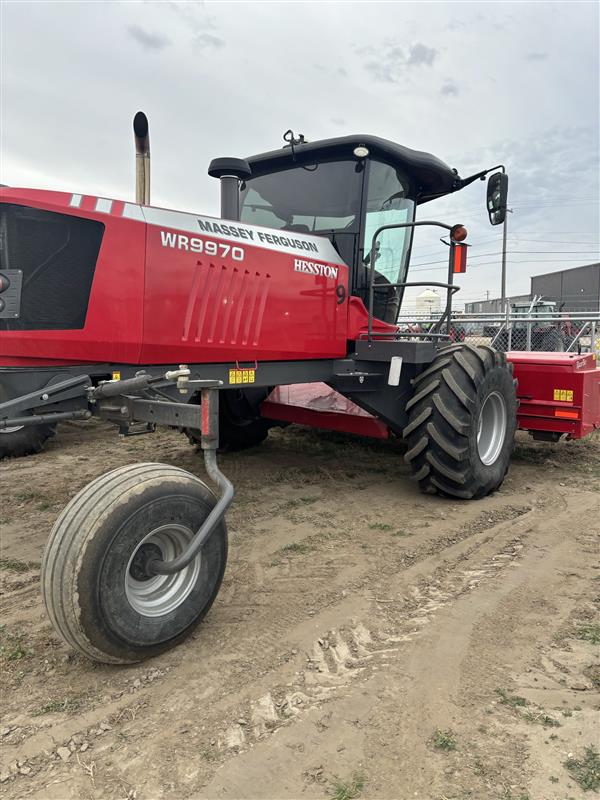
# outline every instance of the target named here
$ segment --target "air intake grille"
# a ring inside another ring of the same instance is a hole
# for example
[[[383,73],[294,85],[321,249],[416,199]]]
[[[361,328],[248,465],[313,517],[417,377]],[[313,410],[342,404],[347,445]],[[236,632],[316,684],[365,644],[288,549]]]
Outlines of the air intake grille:
[[[10,204],[0,204],[0,270],[22,270],[23,278],[19,319],[0,319],[0,330],[54,330],[79,329],[84,327],[93,277],[104,230],[104,224],[89,219]]]

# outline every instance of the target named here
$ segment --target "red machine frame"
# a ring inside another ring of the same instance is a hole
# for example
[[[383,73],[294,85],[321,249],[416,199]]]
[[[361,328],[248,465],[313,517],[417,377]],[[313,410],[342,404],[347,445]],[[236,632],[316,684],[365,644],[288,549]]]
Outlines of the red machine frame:
[[[600,369],[593,354],[529,352],[509,352],[506,359],[513,364],[514,375],[518,382],[517,394],[519,401],[517,416],[518,429],[529,431],[537,439],[555,441],[564,435],[571,439],[580,439],[600,428]],[[389,427],[323,383],[279,387],[261,404],[261,413],[267,418],[319,428],[384,439],[392,435]]]

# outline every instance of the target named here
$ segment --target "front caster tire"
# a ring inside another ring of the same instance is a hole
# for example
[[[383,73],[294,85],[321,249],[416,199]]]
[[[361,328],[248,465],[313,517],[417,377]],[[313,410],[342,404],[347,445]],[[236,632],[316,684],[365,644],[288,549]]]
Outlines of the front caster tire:
[[[219,590],[227,559],[227,531],[223,521],[214,531],[199,554],[186,568],[172,575],[154,575],[145,568],[153,558],[171,560],[181,553],[216,503],[215,496],[201,480],[181,469],[161,464],[145,463],[119,468],[95,479],[76,495],[65,508],[53,527],[43,558],[41,576],[43,600],[53,626],[68,644],[92,660],[108,663],[134,663],[163,652],[181,642],[208,612]]]
[[[410,465],[422,491],[465,499],[480,498],[499,488],[508,470],[516,426],[516,383],[512,375],[512,364],[507,364],[505,355],[491,348],[457,344],[441,349],[431,366],[413,380],[414,395],[407,404],[409,419],[403,434],[408,447],[405,459]]]

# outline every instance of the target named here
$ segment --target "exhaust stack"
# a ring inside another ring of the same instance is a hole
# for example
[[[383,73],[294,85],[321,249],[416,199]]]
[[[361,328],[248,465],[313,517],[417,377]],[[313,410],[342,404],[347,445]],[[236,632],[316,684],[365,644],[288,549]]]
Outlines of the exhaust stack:
[[[135,198],[137,204],[146,205],[150,205],[150,149],[148,120],[145,114],[141,110],[135,114],[133,121],[133,127],[136,152],[136,183]]]

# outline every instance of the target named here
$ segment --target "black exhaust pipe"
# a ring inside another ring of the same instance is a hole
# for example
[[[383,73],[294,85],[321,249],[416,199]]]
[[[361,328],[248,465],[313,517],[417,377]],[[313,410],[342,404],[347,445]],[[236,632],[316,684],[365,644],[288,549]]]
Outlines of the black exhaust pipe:
[[[208,170],[209,176],[220,179],[221,187],[221,218],[239,222],[240,217],[239,194],[239,185],[241,181],[248,180],[251,176],[251,168],[246,160],[235,158],[216,158],[211,161]]]

